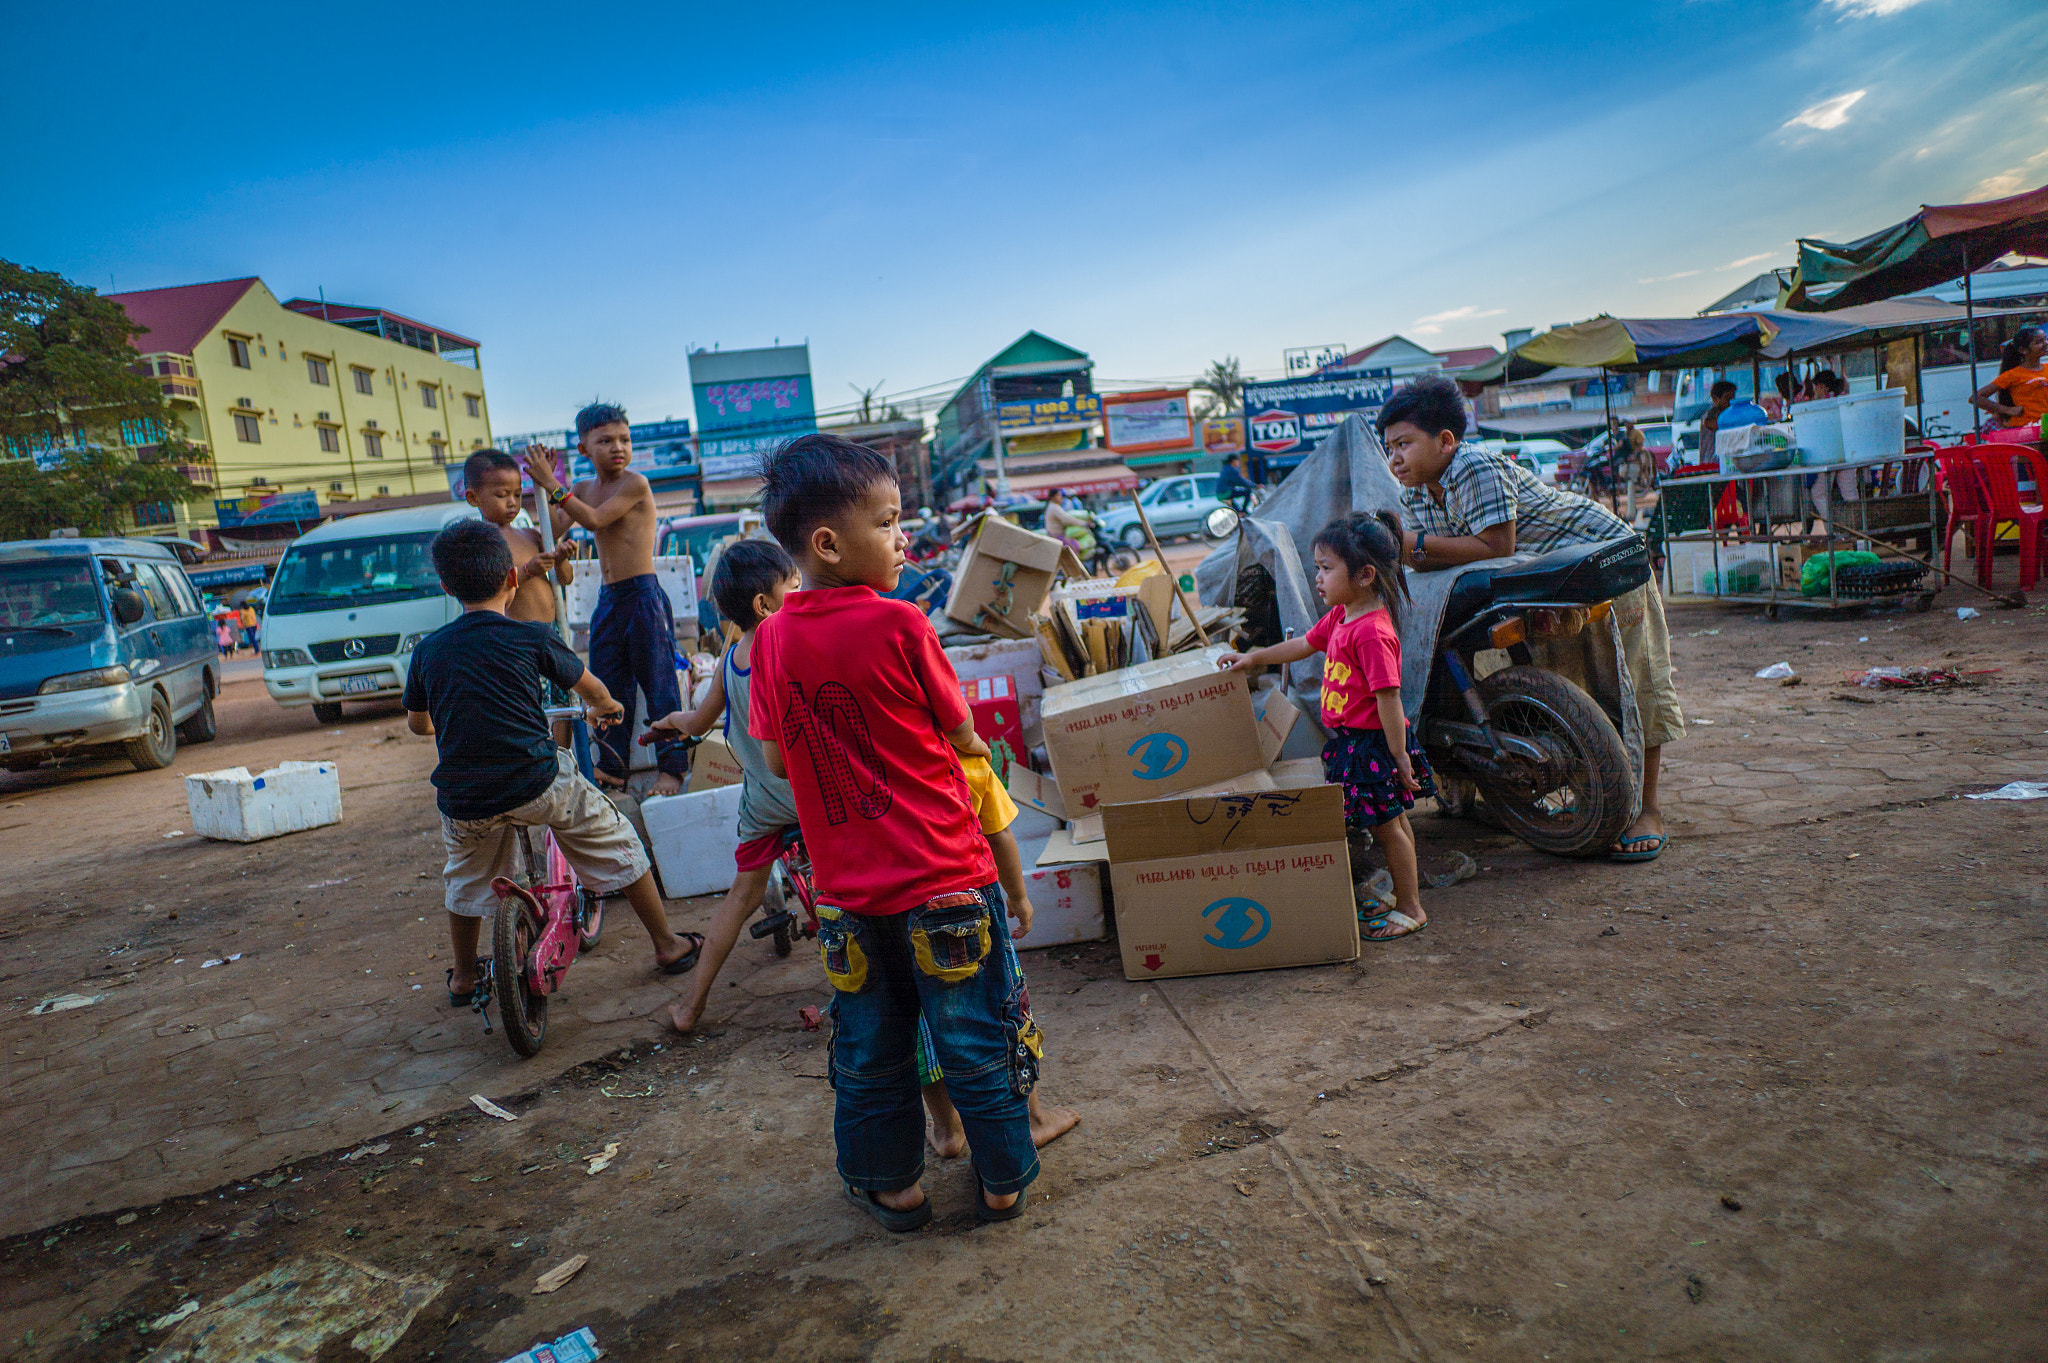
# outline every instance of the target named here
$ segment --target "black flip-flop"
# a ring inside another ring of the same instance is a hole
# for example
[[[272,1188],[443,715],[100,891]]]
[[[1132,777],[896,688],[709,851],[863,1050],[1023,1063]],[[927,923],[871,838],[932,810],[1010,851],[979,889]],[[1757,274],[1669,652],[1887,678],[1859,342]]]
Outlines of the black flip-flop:
[[[693,941],[693,945],[689,951],[675,960],[660,967],[662,974],[673,976],[686,973],[695,967],[701,956],[701,951],[706,939],[702,933],[686,932],[678,935]]]
[[[448,991],[449,1007],[458,1009],[472,1007],[480,994],[484,993],[488,987],[486,983],[485,960],[481,958],[476,962],[476,984],[468,994],[457,994],[452,988],[453,968],[447,968],[445,975]]]
[[[976,1188],[975,1215],[978,1222],[984,1224],[1008,1221],[1020,1218],[1024,1213],[1026,1198],[1021,1192],[1016,1201],[1006,1208],[998,1209],[989,1205],[985,1186],[976,1169]]]
[[[905,1210],[891,1209],[880,1203],[872,1192],[857,1189],[850,1184],[843,1184],[844,1192],[849,1201],[869,1214],[888,1231],[899,1233],[912,1231],[929,1224],[933,1215],[929,1194],[917,1207]]]

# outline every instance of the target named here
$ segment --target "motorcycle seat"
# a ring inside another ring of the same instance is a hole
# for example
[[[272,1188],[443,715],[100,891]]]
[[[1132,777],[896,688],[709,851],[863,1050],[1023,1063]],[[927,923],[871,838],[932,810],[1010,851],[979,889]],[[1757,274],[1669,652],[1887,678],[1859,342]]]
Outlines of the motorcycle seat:
[[[1650,563],[1647,545],[1640,535],[1631,534],[1608,542],[1562,548],[1520,563],[1468,571],[1454,584],[1444,610],[1447,628],[1463,623],[1490,605],[1525,603],[1593,604],[1615,598],[1650,580]]]

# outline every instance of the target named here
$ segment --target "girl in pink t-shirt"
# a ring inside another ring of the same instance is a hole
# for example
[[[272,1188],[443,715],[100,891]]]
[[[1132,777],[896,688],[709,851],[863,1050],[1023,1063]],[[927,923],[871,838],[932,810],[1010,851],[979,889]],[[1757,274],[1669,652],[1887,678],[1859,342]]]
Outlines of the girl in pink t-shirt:
[[[1219,659],[1219,666],[1245,672],[1325,654],[1320,715],[1331,735],[1322,752],[1326,779],[1344,788],[1347,827],[1370,830],[1385,853],[1397,903],[1362,915],[1367,940],[1388,940],[1420,931],[1428,921],[1420,902],[1414,834],[1406,813],[1418,794],[1435,794],[1426,760],[1406,721],[1400,694],[1401,667],[1398,610],[1407,593],[1401,567],[1399,523],[1392,513],[1356,514],[1330,522],[1313,543],[1317,592],[1330,611],[1302,638]]]

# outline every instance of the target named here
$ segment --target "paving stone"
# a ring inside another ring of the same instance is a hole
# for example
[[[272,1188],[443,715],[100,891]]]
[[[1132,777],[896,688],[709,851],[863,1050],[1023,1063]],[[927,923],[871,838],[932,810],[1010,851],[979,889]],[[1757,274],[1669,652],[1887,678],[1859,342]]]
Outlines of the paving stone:
[[[222,1039],[229,1039],[265,1033],[275,1033],[278,1029],[278,1019],[261,1011],[251,1011],[229,1022],[215,1025],[212,1030],[215,1036]]]
[[[372,1086],[381,1094],[392,1095],[406,1091],[452,1083],[482,1066],[486,1062],[473,1049],[418,1057],[378,1076]]]
[[[53,1170],[62,1170],[123,1159],[140,1147],[148,1147],[178,1129],[175,1122],[160,1113],[106,1122],[80,1137],[53,1144],[50,1166]]]
[[[1769,771],[1744,771],[1714,778],[1715,784],[1723,787],[1741,789],[1763,789],[1797,784],[1797,777],[1789,773]]]

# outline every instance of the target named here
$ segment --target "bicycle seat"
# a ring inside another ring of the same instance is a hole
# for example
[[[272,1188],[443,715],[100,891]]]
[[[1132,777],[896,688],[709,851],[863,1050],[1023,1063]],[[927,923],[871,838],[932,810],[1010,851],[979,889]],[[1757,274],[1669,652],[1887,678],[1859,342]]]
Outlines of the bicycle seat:
[[[1631,534],[1611,541],[1556,550],[1522,563],[1467,571],[1453,586],[1444,611],[1447,624],[1461,624],[1490,605],[1530,602],[1588,605],[1615,598],[1650,580],[1648,545],[1640,535]]]

